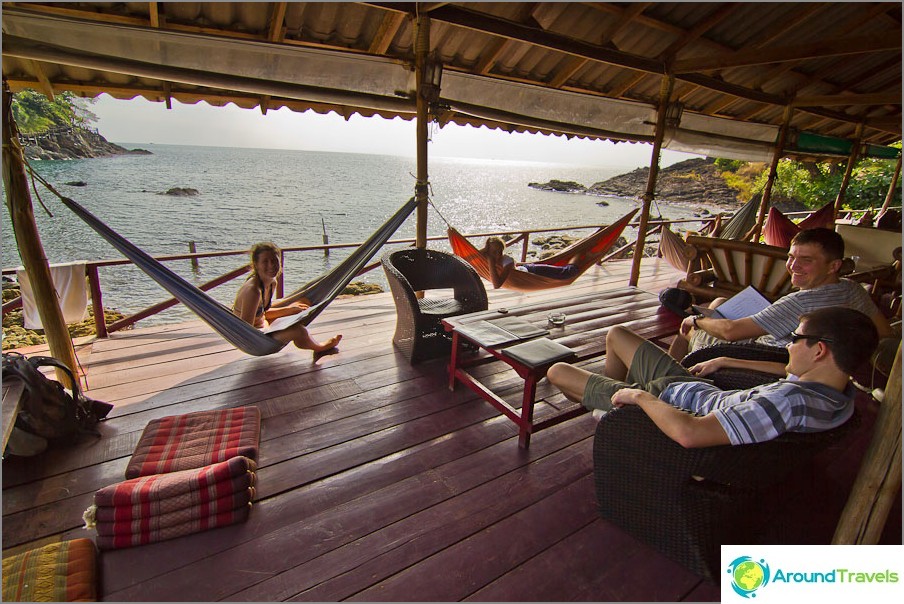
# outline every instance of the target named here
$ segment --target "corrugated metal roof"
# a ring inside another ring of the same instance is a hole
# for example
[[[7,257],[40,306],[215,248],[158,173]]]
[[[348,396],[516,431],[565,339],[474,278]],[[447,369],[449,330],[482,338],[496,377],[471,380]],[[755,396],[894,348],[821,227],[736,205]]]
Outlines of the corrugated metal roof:
[[[269,108],[413,118],[413,87],[400,86],[414,60],[415,15],[430,16],[430,50],[445,67],[441,122],[628,140],[648,140],[653,128],[620,130],[602,120],[594,127],[569,104],[581,94],[607,114],[614,106],[607,99],[633,102],[638,116],[657,107],[664,74],[676,77],[672,101],[682,103],[683,113],[779,128],[787,103],[794,104],[791,125],[794,130],[852,139],[861,123],[863,141],[881,145],[901,140],[901,4],[860,2],[523,3],[517,2],[435,3],[176,2],[156,3],[3,3],[3,74],[13,89],[68,90],[87,97],[105,92],[116,98],[141,98]],[[503,94],[450,99],[454,74],[466,74],[498,85]],[[353,70],[339,78],[339,66],[368,64],[353,58],[375,57],[378,71]],[[195,61],[173,56],[182,44],[209,52]],[[338,56],[328,73],[316,73],[317,58]],[[87,26],[105,25],[112,35],[82,36]],[[369,90],[355,90],[369,76],[379,79]],[[119,35],[134,41],[116,46],[108,40]],[[686,143],[704,132],[684,132]],[[77,32],[71,41],[58,32]],[[512,84],[524,94],[514,99]],[[722,121],[697,121],[707,127]]]

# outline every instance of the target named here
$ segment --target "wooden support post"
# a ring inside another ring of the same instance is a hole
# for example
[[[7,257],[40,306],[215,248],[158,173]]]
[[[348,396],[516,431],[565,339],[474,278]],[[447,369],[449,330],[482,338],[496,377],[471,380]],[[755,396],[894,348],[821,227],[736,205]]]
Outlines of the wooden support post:
[[[863,123],[859,123],[857,127],[855,137],[852,146],[851,154],[849,158],[840,188],[835,201],[834,212],[834,217],[837,219],[841,209],[846,191],[854,168],[859,159],[860,149],[862,139]]]
[[[901,445],[902,423],[902,370],[901,347],[900,342],[875,424],[873,437],[863,459],[858,475],[836,529],[832,544],[878,544],[890,510],[897,496],[901,492],[902,452]]]
[[[899,180],[902,166],[902,156],[899,155],[892,180],[884,202],[879,214],[880,215],[884,214],[887,210],[893,198],[896,187]]]
[[[656,127],[647,186],[643,198],[643,202],[629,283],[632,286],[637,286],[639,280],[640,264],[643,254],[651,204],[655,194],[655,189],[658,176],[661,148],[665,130],[668,105],[674,83],[674,77],[666,75],[662,79]]]
[[[775,147],[767,178],[763,191],[758,216],[749,241],[756,242],[759,240],[765,220],[767,210],[770,206],[771,194],[777,175],[777,167],[779,162],[782,157],[793,112],[793,107],[789,104],[784,108],[783,122],[777,138]]]
[[[415,36],[415,65],[417,121],[416,128],[417,176],[415,191],[417,200],[416,217],[416,248],[425,248],[427,240],[427,207],[429,182],[428,171],[428,127],[429,123],[428,106],[428,101],[425,96],[424,81],[430,42],[429,36],[430,20],[428,16],[419,13],[416,19]]]
[[[193,270],[197,272],[199,269],[199,263],[197,257],[192,257],[190,263],[191,261],[191,266]],[[192,255],[197,253],[195,241],[189,241],[189,251]]]
[[[92,306],[94,317],[96,335],[99,339],[108,337],[108,332],[106,326],[102,298],[102,293],[100,285],[98,267],[94,264],[90,264],[87,269],[90,293],[91,291]]]
[[[78,367],[72,342],[64,319],[35,220],[25,167],[23,152],[18,142],[18,133],[11,109],[12,94],[4,80],[2,95],[2,177],[6,193],[6,200],[19,253],[34,292],[37,310],[44,329],[51,355],[65,364],[76,374]],[[69,389],[73,386],[68,377],[61,369],[56,371],[57,380]]]

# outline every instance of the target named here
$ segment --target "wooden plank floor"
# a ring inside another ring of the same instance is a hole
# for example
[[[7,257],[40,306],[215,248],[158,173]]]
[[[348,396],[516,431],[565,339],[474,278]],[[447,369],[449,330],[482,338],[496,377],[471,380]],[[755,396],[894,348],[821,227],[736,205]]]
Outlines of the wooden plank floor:
[[[313,361],[310,353],[288,348],[279,354],[257,358],[238,352],[200,323],[138,329],[78,347],[91,397],[116,404],[100,437],[35,457],[3,460],[3,555],[53,541],[94,535],[80,526],[96,489],[122,480],[128,458],[149,419],[198,410],[256,404],[262,412],[261,453],[254,506],[248,522],[150,545],[100,553],[102,599],[122,601],[272,601],[276,600],[537,601],[718,601],[719,590],[602,519],[597,514],[592,482],[592,418],[586,414],[536,434],[528,451],[518,449],[516,426],[464,387],[448,391],[445,360],[434,360],[411,367],[391,346],[396,311],[389,293],[335,301],[311,326],[315,338],[344,333],[339,353]],[[620,261],[594,268],[568,289],[524,294],[502,290],[490,292],[490,308],[626,286],[631,261]],[[518,376],[498,362],[478,368],[482,380],[514,399],[520,394]],[[640,287],[655,294],[680,276],[663,262],[645,259]],[[543,381],[540,394],[553,407],[563,398]],[[600,359],[584,363],[599,369]]]

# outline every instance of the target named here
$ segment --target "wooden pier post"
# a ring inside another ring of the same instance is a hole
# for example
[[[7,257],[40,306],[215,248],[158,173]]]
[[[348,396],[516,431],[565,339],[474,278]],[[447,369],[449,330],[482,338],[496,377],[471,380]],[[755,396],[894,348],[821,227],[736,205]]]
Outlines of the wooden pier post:
[[[12,115],[12,94],[4,80],[2,95],[2,177],[6,193],[6,200],[19,253],[34,292],[37,310],[43,326],[51,355],[65,364],[77,375],[78,367],[74,349],[59,303],[49,266],[35,221],[22,150],[18,142],[18,131]],[[57,381],[69,388],[73,387],[68,377],[62,370],[56,370]]]
[[[428,104],[424,83],[430,41],[429,37],[430,23],[429,17],[424,14],[417,14],[414,33],[416,94],[416,142],[417,170],[415,190],[415,195],[417,199],[416,216],[416,248],[425,248],[427,239],[427,207],[429,182],[428,171],[428,127],[429,123]]]
[[[191,267],[196,273],[199,269],[199,263],[197,257],[191,257]],[[196,249],[196,245],[194,241],[189,241],[189,251],[192,255],[197,253]]]

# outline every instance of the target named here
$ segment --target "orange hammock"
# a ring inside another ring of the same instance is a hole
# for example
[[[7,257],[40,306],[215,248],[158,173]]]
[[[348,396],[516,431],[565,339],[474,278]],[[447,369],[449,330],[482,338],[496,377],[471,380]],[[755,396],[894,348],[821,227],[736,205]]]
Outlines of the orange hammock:
[[[576,242],[553,256],[543,259],[541,263],[564,267],[575,257],[581,258],[575,263],[579,268],[578,272],[566,279],[558,279],[517,270],[512,271],[500,287],[518,291],[533,291],[565,286],[570,284],[605,255],[609,251],[637,211],[635,209],[611,225],[602,228],[587,237]],[[447,234],[454,253],[469,263],[483,279],[492,282],[489,264],[481,252],[453,227],[449,226]]]
[[[834,228],[834,202],[830,202],[817,210],[800,222],[796,224],[774,207],[770,208],[764,227],[764,240],[769,245],[786,248],[790,247],[791,239],[799,232],[803,230],[821,227]]]

